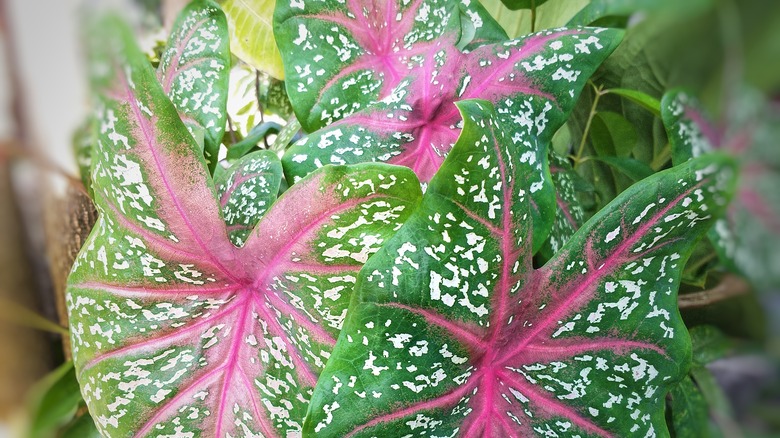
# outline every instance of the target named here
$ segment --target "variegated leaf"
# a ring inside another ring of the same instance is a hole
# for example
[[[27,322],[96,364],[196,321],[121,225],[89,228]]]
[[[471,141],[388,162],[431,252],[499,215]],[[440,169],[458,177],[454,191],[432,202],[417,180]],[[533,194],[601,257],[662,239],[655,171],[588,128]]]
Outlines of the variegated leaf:
[[[678,280],[693,245],[725,207],[734,181],[734,164],[723,156],[703,157],[669,171],[661,172],[626,191],[585,224],[549,263],[536,270],[532,268],[527,167],[514,152],[513,141],[502,129],[488,101],[461,102],[465,125],[459,141],[428,188],[420,208],[361,270],[345,325],[315,391],[303,432],[325,437],[412,436],[515,437],[548,436],[667,436],[663,400],[669,388],[686,374],[691,354],[690,340],[676,307]]]
[[[256,151],[244,156],[226,168],[218,167],[215,176],[215,183],[230,239],[236,246],[242,246],[254,227],[276,199],[283,178],[281,164],[276,154],[270,151]]]
[[[211,170],[216,166],[218,151],[225,129],[227,117],[227,103],[230,62],[227,22],[224,14],[217,4],[210,0],[194,0],[180,13],[175,22],[165,50],[161,55],[158,70],[158,76],[164,90],[179,112],[182,119],[192,132],[202,130],[205,156]]]
[[[533,171],[535,178],[528,186],[534,200],[535,248],[539,248],[549,232],[555,213],[554,191],[547,168],[547,144],[571,111],[582,88],[592,73],[619,43],[622,33],[614,30],[583,28],[546,31],[520,39],[481,46],[470,53],[462,54],[445,39],[431,44],[418,60],[419,64],[385,99],[310,135],[288,149],[282,161],[288,181],[295,181],[314,169],[327,164],[347,164],[370,161],[386,162],[411,167],[423,183],[427,183],[434,175],[458,136],[461,119],[454,102],[463,99],[484,98],[493,102],[502,121],[516,145],[516,153],[525,157],[535,164]]]
[[[93,185],[100,218],[81,251],[68,280],[67,298],[75,365],[84,398],[102,436],[247,436],[286,437],[299,435],[311,391],[338,335],[359,267],[402,223],[421,198],[419,183],[409,169],[378,164],[322,169],[286,192],[269,209],[240,248],[231,243],[216,192],[203,157],[156,78],[154,71],[132,40],[131,32],[117,18],[104,18],[90,30],[92,83],[98,102],[98,135],[93,161]],[[237,203],[225,206],[229,215],[254,195],[266,196],[255,164],[264,163],[261,156],[250,155],[235,168],[220,187]],[[270,162],[268,180],[279,179],[278,163]],[[259,214],[258,210],[239,212],[253,223]]]
[[[780,192],[775,188],[780,187],[780,173],[777,169],[780,164],[776,154],[779,114],[761,102],[748,98],[752,116],[743,115],[744,121],[730,121],[732,126],[717,126],[710,123],[694,97],[681,90],[673,90],[665,95],[662,102],[662,113],[672,149],[673,161],[677,165],[693,158],[718,150],[730,153],[740,162],[741,174],[737,193],[726,217],[718,221],[708,235],[719,255],[721,262],[732,269],[747,275],[754,284],[763,289],[768,289],[780,286],[780,257],[776,249],[780,241]]]
[[[489,41],[503,40],[507,37],[501,28],[476,0],[390,0],[381,2],[292,0],[278,2],[274,17],[274,27],[285,68],[287,91],[298,119],[306,132],[312,132],[359,110],[369,104],[388,96],[403,78],[419,65],[423,56],[443,39],[454,44],[461,40],[462,30],[467,29],[467,41],[460,41],[472,48]]]
[[[569,160],[552,151],[549,155],[550,161],[550,170],[554,186],[556,190],[556,215],[548,238],[541,250],[542,255],[547,259],[552,258],[574,234],[585,221],[585,214],[580,197],[580,192],[578,186],[582,183],[581,178],[573,169]]]

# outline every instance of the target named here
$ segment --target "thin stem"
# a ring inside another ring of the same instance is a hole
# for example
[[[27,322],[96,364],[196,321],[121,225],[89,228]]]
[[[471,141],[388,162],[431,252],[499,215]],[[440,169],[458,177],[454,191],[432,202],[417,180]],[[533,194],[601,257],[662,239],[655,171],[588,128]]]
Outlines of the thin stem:
[[[580,143],[578,149],[576,156],[573,157],[574,161],[574,168],[576,169],[583,160],[583,156],[586,142],[588,137],[592,122],[597,112],[597,106],[602,95],[603,85],[596,85],[591,83],[594,89],[595,95]]]
[[[530,28],[531,33],[535,33],[536,21],[536,0],[531,0],[531,30]]]
[[[678,298],[678,305],[680,309],[700,308],[718,302],[748,294],[751,290],[751,286],[747,281],[740,277],[732,274],[727,274],[714,288],[698,292],[680,295]]]

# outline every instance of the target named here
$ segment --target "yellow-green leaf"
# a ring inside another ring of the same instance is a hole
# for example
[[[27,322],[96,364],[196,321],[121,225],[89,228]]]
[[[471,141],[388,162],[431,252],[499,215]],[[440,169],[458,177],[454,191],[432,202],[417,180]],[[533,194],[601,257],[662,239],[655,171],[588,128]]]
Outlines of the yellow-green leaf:
[[[230,30],[230,41],[232,53],[245,62],[257,69],[265,72],[278,79],[283,79],[284,75],[281,58],[273,34],[272,20],[275,4],[275,0],[225,0],[220,2],[223,9],[228,18],[228,26]]]

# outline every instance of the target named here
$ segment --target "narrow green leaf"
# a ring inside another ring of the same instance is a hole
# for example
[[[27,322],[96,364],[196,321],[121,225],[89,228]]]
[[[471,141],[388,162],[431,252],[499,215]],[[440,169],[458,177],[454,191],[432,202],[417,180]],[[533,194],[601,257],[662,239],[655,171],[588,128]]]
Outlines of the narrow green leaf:
[[[628,157],[605,156],[594,156],[589,158],[591,159],[605,163],[627,176],[636,182],[651,176],[655,172],[648,165],[638,160]]]
[[[68,423],[74,416],[79,406],[83,401],[75,374],[73,362],[68,361],[63,364],[39,381],[31,391],[28,407],[30,426],[28,433],[31,438],[53,437],[59,428]]]
[[[690,377],[686,376],[683,380],[673,386],[669,394],[669,398],[668,407],[671,411],[673,436],[676,438],[706,438],[710,435],[707,433],[709,426],[709,407],[707,403],[699,389]]]
[[[62,429],[57,438],[102,438],[92,418],[88,412],[86,412]]]
[[[282,126],[275,122],[264,122],[253,127],[244,139],[232,145],[228,148],[227,157],[228,160],[236,160],[246,155],[259,146],[260,143],[269,135],[279,133]]]
[[[615,94],[628,99],[640,105],[648,110],[658,117],[661,117],[661,104],[659,100],[640,91],[620,88],[613,88],[602,91],[605,93]]]

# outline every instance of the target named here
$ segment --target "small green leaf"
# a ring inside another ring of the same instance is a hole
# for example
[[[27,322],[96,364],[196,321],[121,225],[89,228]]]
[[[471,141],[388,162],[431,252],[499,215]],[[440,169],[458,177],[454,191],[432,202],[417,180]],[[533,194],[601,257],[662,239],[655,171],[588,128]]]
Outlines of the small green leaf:
[[[59,428],[71,421],[83,400],[79,388],[79,384],[76,378],[73,362],[67,361],[37,383],[31,391],[31,396],[28,403],[28,411],[30,415],[30,423],[29,436],[34,438],[53,437]]]
[[[693,358],[694,362],[702,366],[714,361],[723,358],[733,348],[733,344],[717,327],[709,325],[702,325],[693,327],[689,331],[693,347]]]
[[[620,88],[615,88],[602,91],[605,93],[615,94],[628,99],[642,106],[652,112],[655,116],[660,117],[661,115],[661,104],[659,100],[647,94],[640,91]]]
[[[589,158],[591,159],[605,163],[630,178],[635,182],[646,178],[652,175],[654,172],[648,165],[638,160],[628,157],[620,157],[604,155],[605,156],[594,156]]]
[[[227,157],[228,160],[235,160],[241,158],[259,146],[260,143],[269,135],[279,133],[282,126],[275,122],[264,122],[252,128],[245,138],[238,142],[232,145],[228,148]]]
[[[91,416],[87,411],[61,430],[61,431],[57,438],[102,438]]]
[[[282,61],[275,39],[272,25],[274,9],[276,2],[272,0],[221,0],[221,5],[227,16],[230,33],[231,52],[249,65],[278,79],[283,80],[284,76]]]
[[[607,156],[626,157],[630,155],[637,143],[637,135],[636,128],[624,117],[620,114],[609,111],[604,111],[596,114],[591,125],[591,140],[596,151],[599,156]]]

